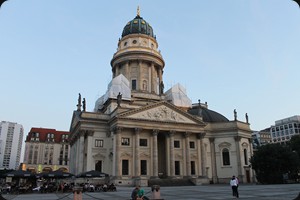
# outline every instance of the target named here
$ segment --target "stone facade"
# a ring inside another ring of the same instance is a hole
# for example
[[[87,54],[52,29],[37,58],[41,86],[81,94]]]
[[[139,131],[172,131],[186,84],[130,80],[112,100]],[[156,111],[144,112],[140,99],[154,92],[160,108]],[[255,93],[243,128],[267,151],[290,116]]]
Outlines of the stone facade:
[[[65,131],[58,131],[54,129],[40,128],[31,128],[31,129],[27,136],[26,135],[23,169],[31,171],[35,173],[45,172],[49,172],[57,170],[68,172],[69,170],[69,161],[70,147],[68,138],[70,133]]]
[[[241,182],[253,182],[253,173],[249,161],[253,151],[251,144],[251,132],[249,123],[236,120],[231,121],[227,120],[223,121],[206,121],[201,114],[195,115],[187,111],[193,108],[178,106],[167,100],[164,93],[163,76],[164,61],[160,53],[156,39],[151,35],[136,32],[122,37],[118,43],[118,48],[111,62],[113,78],[118,77],[121,73],[129,81],[131,90],[131,99],[121,99],[122,90],[120,86],[119,95],[112,95],[99,107],[93,112],[82,111],[81,109],[74,111],[70,129],[70,143],[71,147],[70,164],[70,172],[76,174],[86,171],[93,170],[101,171],[111,175],[111,181],[118,185],[131,185],[138,184],[147,185],[147,181],[151,179],[191,179],[195,184],[220,183],[227,183],[233,175],[239,176]],[[139,15],[128,23],[139,28],[139,24],[148,24]],[[199,104],[194,109],[207,109],[207,104]],[[124,30],[131,32],[126,24]],[[217,112],[208,111],[212,114]]]

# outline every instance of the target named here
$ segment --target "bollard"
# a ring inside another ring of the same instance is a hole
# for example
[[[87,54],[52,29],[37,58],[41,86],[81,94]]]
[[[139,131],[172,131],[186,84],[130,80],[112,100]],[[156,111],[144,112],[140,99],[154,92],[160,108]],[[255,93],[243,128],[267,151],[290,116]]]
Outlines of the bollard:
[[[73,189],[74,199],[75,200],[82,200],[82,187],[75,186]]]
[[[162,200],[160,194],[160,186],[158,185],[152,185],[151,190],[152,192],[151,199],[156,200]]]

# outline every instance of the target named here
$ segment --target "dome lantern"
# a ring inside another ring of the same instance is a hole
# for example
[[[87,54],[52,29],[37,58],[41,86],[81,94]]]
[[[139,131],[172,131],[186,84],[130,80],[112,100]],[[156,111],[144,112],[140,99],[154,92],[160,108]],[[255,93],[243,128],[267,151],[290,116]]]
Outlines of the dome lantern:
[[[127,23],[124,28],[122,33],[122,37],[126,36],[130,34],[142,34],[150,36],[154,38],[155,38],[155,36],[153,32],[153,29],[150,24],[143,19],[140,15],[140,9],[138,6],[137,11],[137,16],[132,20]]]

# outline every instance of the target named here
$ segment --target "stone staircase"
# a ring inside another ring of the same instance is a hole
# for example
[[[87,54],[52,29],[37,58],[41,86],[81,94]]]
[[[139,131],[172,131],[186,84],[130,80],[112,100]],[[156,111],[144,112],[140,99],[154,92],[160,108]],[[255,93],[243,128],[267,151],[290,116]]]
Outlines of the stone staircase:
[[[148,180],[148,186],[156,185],[165,186],[194,186],[193,182],[188,179],[152,179]]]

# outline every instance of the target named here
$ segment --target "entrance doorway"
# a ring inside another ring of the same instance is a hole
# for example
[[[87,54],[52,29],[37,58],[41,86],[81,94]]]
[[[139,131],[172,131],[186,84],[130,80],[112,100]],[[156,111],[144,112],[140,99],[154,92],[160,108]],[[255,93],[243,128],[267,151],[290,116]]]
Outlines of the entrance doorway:
[[[102,172],[102,161],[98,161],[95,165],[95,171],[97,171]]]
[[[160,178],[166,178],[167,176],[167,163],[166,150],[167,152],[166,145],[167,147],[166,140],[166,133],[160,132],[159,132],[157,137],[158,151],[158,174]]]
[[[248,170],[246,170],[246,179],[247,183],[248,183],[252,182],[250,180],[250,171]]]

